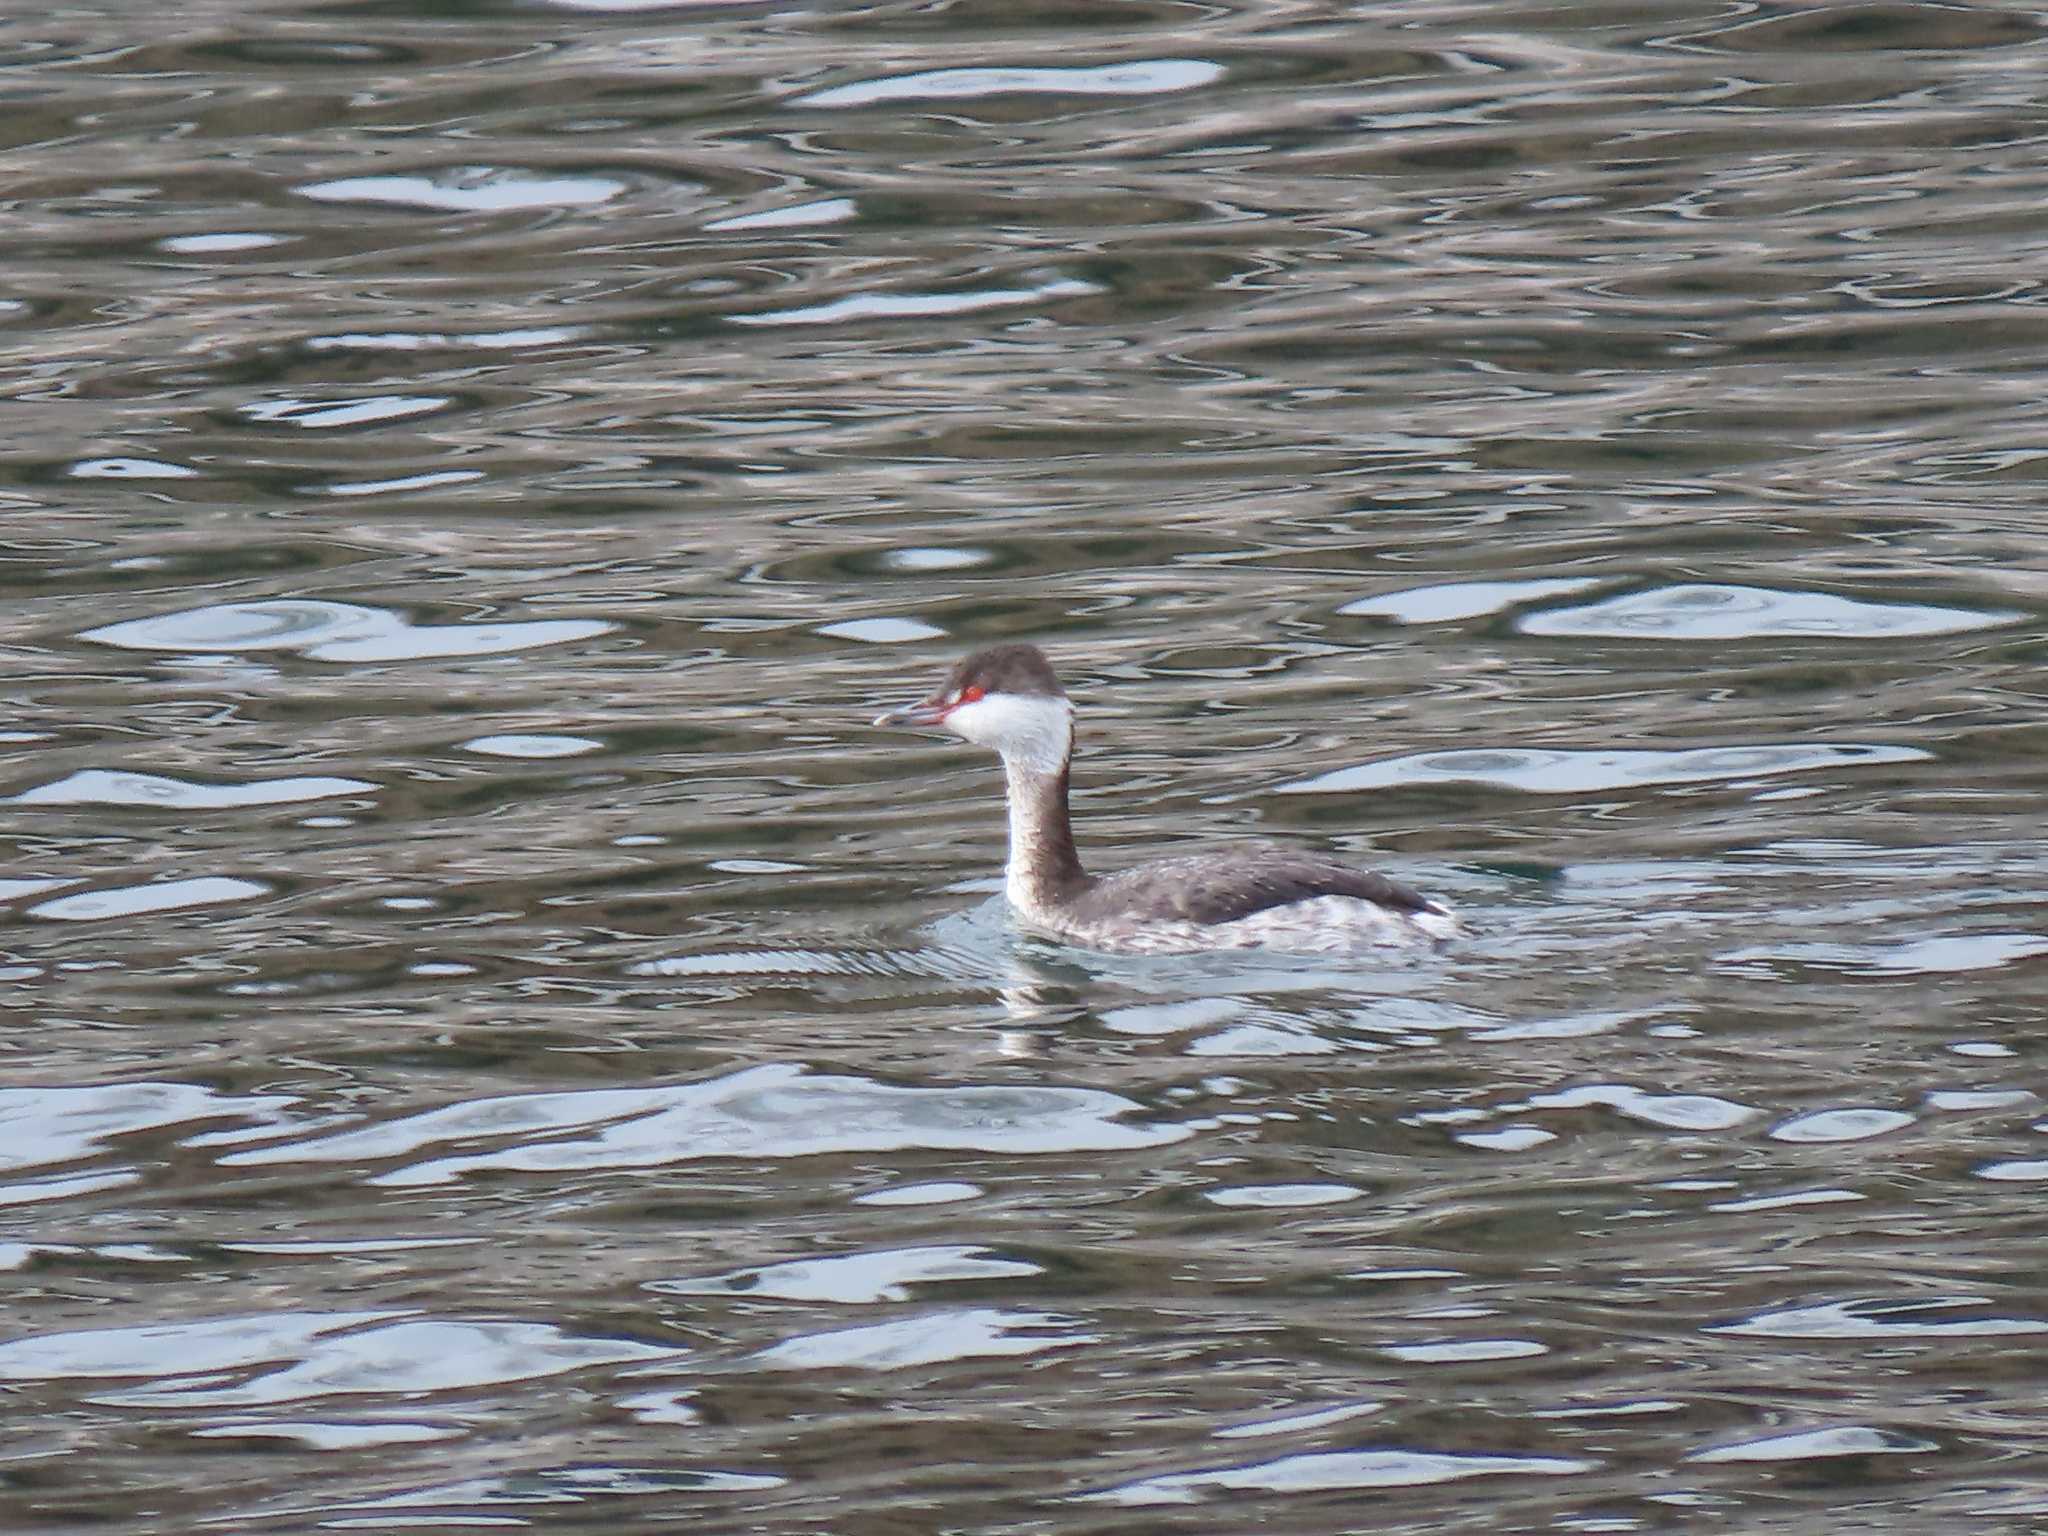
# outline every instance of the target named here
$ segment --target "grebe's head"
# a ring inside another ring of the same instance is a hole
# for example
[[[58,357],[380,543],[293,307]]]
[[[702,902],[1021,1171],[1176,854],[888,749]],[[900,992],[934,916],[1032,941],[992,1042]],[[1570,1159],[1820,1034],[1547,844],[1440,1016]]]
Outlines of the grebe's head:
[[[922,702],[878,716],[874,724],[939,727],[998,752],[1005,760],[1039,772],[1053,773],[1065,766],[1072,746],[1071,707],[1045,655],[1030,644],[1007,644],[975,651],[957,664],[941,687]]]

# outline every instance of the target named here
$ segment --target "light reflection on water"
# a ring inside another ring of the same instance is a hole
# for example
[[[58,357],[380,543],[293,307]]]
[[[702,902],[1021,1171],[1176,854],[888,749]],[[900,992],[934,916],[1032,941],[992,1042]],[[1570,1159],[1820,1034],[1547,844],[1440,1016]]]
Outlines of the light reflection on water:
[[[170,27],[129,6],[0,20],[15,198],[0,274],[0,634],[14,678],[0,735],[0,978],[14,1023],[0,1095],[0,1265],[17,1283],[0,1347],[12,1432],[0,1527],[524,1527],[1100,1529],[1106,1520],[1327,1531],[1371,1489],[1375,1530],[1840,1522],[1939,1532],[2038,1516],[2039,1216],[2048,1134],[2033,1072],[2044,966],[2039,517],[2043,214],[2037,16],[1985,5],[1338,10],[1270,5],[765,9],[606,0],[259,10],[203,3]],[[1094,863],[1250,833],[1353,854],[1455,902],[1474,936],[1440,955],[1096,957],[1015,934],[998,899],[998,776],[972,753],[864,727],[973,643],[1046,642],[1082,705],[1078,811]]]

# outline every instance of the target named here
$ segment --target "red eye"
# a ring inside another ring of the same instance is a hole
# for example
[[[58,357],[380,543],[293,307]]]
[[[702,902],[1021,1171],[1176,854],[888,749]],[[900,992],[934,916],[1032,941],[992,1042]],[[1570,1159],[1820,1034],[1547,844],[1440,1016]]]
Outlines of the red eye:
[[[971,685],[961,690],[956,701],[961,705],[970,704],[981,700],[986,692],[980,685]]]

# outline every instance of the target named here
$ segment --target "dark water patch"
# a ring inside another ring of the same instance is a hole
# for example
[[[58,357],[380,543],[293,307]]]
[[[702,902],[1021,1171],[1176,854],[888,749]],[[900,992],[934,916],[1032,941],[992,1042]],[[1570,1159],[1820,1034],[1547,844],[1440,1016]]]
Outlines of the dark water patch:
[[[1816,14],[1763,17],[1669,38],[1671,44],[1720,52],[1794,52],[1810,48],[1848,54],[1866,51],[1877,53],[1903,50],[1949,52],[2026,46],[2041,40],[2041,26],[2038,17],[2016,15],[1985,7],[1944,4],[1850,4]]]

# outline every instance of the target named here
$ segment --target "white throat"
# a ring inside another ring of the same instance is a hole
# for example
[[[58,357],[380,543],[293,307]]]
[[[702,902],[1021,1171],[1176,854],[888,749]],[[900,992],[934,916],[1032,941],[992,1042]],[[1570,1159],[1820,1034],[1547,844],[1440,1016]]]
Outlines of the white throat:
[[[1040,775],[1056,775],[1066,766],[1072,747],[1072,710],[1066,698],[1012,693],[991,693],[977,701],[954,708],[946,716],[945,725],[964,739],[997,750],[1013,775],[1018,770]]]

